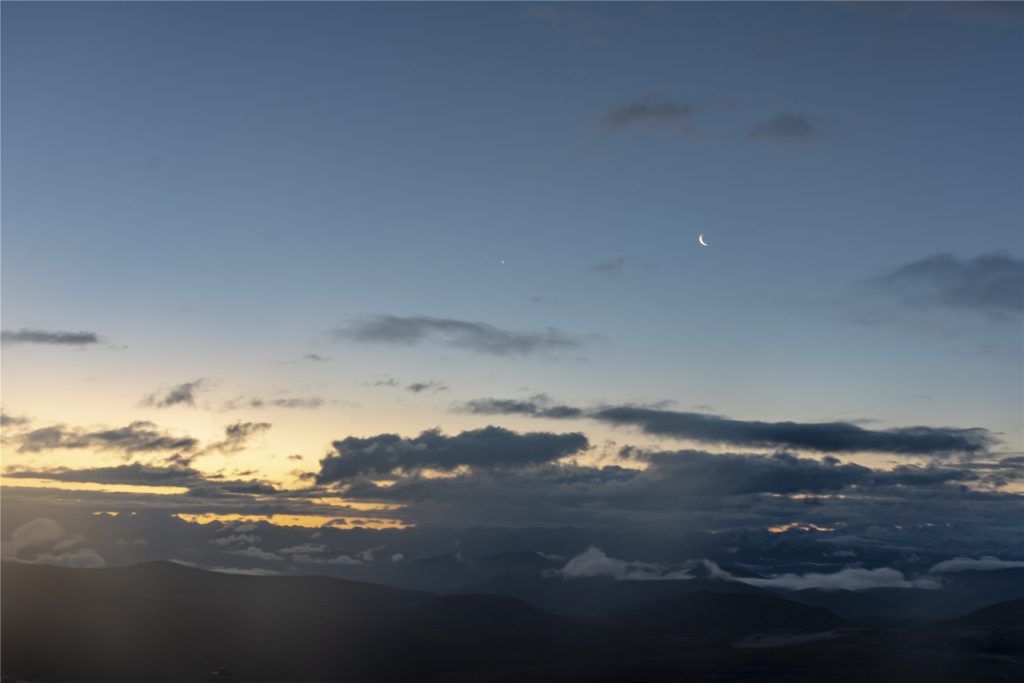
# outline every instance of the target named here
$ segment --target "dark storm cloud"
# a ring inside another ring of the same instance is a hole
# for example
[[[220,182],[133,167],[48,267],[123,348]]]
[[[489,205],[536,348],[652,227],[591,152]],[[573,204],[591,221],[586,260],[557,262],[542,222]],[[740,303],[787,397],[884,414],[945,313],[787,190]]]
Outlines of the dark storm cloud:
[[[205,382],[202,378],[197,380],[180,384],[163,393],[156,393],[150,394],[142,399],[142,405],[152,407],[169,407],[177,405],[186,405],[194,408],[196,394]]]
[[[565,524],[692,528],[697,529],[763,528],[799,521],[833,529],[839,523],[853,527],[913,523],[933,525],[950,519],[950,511],[955,508],[958,520],[986,518],[995,527],[1013,529],[1012,519],[1022,511],[1021,496],[964,490],[974,475],[956,469],[908,467],[897,473],[826,458],[821,461],[783,453],[770,455],[718,454],[690,450],[686,451],[626,454],[646,461],[647,469],[633,469],[616,466],[595,467],[563,462],[549,462],[513,469],[475,468],[452,477],[432,478],[411,474],[386,487],[362,479],[346,489],[345,498],[404,504],[404,512],[421,523],[457,524],[466,519],[486,519],[507,524]]]
[[[634,126],[657,128],[678,127],[698,113],[698,108],[690,104],[673,102],[654,95],[648,95],[636,101],[610,107],[601,118],[602,125],[609,130],[615,131]]]
[[[431,389],[434,393],[441,391],[449,390],[445,384],[432,380],[425,382],[418,382],[412,383],[406,386],[406,390],[417,394]]]
[[[205,450],[209,452],[220,452],[226,454],[236,453],[243,450],[251,438],[271,428],[271,423],[263,422],[238,422],[225,427],[225,438],[209,445]]]
[[[20,330],[3,330],[0,334],[0,342],[14,344],[41,344],[75,346],[84,346],[99,343],[99,338],[97,334],[92,332],[78,332],[52,331],[24,328]]]
[[[420,471],[424,469],[451,471],[462,466],[485,469],[500,468],[513,468],[554,461],[585,450],[589,445],[586,437],[579,433],[557,434],[540,432],[520,434],[496,427],[487,427],[479,430],[467,431],[454,436],[445,436],[438,430],[425,431],[415,438],[404,438],[394,434],[383,434],[366,438],[349,437],[332,443],[338,455],[328,455],[320,461],[321,468],[315,479],[318,484],[348,480],[362,475]]]
[[[488,398],[472,400],[455,406],[456,411],[478,414],[514,414],[553,418],[572,418],[583,417],[618,426],[633,426],[648,434],[708,443],[718,443],[757,448],[783,448],[806,449],[825,453],[874,452],[914,455],[940,456],[956,453],[981,453],[997,441],[989,431],[980,428],[964,429],[919,426],[884,430],[872,430],[847,422],[815,423],[743,421],[708,414],[676,411],[634,406],[614,406],[585,410],[569,406],[549,405],[546,397],[541,395],[525,401]]]
[[[15,437],[19,452],[35,452],[58,449],[78,449],[117,450],[128,453],[159,451],[190,451],[196,448],[199,443],[195,438],[174,436],[158,430],[154,423],[146,421],[135,421],[124,427],[91,431],[80,428],[70,428],[62,425],[58,425],[36,429]]]
[[[576,348],[582,346],[582,340],[578,337],[567,334],[553,327],[540,331],[509,331],[485,323],[417,316],[412,317],[376,316],[359,322],[346,329],[338,331],[338,336],[361,342],[414,345],[434,337],[449,346],[467,349],[475,352],[498,356],[522,356],[538,353]]]
[[[987,430],[979,428],[968,429],[938,428],[920,426],[882,430],[871,430],[846,422],[816,423],[741,421],[705,414],[623,406],[603,408],[590,413],[590,417],[606,423],[639,427],[645,433],[710,443],[723,443],[751,447],[776,447],[806,449],[827,453],[856,452],[879,452],[912,455],[938,455],[982,452],[996,441]]]
[[[1024,309],[1024,261],[1004,254],[989,254],[967,260],[948,254],[939,254],[898,267],[874,282],[877,286],[911,304],[923,303],[956,308],[979,310],[995,314],[1020,314]]]
[[[773,140],[791,142],[806,142],[812,140],[817,134],[817,128],[811,118],[805,115],[794,113],[785,113],[764,121],[753,126],[748,133],[749,138],[756,140]]]
[[[559,419],[582,417],[584,413],[581,409],[563,405],[551,405],[544,395],[533,396],[530,400],[515,400],[487,398],[471,400],[456,406],[456,410],[468,413],[490,415],[505,415],[516,414]]]

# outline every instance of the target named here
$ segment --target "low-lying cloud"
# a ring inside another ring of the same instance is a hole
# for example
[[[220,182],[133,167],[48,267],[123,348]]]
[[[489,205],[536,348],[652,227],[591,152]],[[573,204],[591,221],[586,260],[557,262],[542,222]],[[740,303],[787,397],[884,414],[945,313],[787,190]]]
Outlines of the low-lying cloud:
[[[775,575],[768,578],[758,578],[734,576],[709,560],[704,560],[705,565],[711,576],[718,579],[738,582],[757,587],[781,589],[794,591],[812,589],[827,591],[836,591],[840,590],[859,591],[881,588],[912,588],[935,589],[940,587],[939,582],[932,578],[907,579],[899,570],[886,567],[873,569],[855,568],[846,568],[832,574],[812,573],[800,574],[790,573]]]
[[[598,547],[592,547],[568,561],[562,568],[553,571],[549,574],[566,579],[589,578],[609,578],[620,581],[677,580],[686,580],[695,578],[684,570],[671,571],[662,565],[655,563],[622,560],[610,557]]]

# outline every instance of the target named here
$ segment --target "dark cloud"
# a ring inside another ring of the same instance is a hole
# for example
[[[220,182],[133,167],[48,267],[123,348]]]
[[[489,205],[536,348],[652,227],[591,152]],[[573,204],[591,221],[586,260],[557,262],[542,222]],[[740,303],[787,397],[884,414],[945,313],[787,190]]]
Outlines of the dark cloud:
[[[412,317],[378,316],[358,322],[346,329],[338,331],[338,336],[361,342],[414,345],[433,337],[450,346],[496,356],[521,356],[544,352],[576,348],[582,346],[582,340],[578,337],[566,334],[553,326],[541,331],[509,331],[485,323],[417,316]]]
[[[964,486],[973,481],[973,474],[955,468],[910,467],[896,473],[828,458],[820,460],[787,454],[718,454],[690,451],[625,453],[647,465],[643,470],[616,466],[595,467],[569,462],[546,462],[519,468],[473,468],[450,477],[430,478],[411,473],[384,487],[363,478],[346,489],[345,498],[403,504],[403,511],[422,524],[461,524],[466,519],[485,519],[504,524],[562,524],[620,528],[624,527],[710,529],[784,526],[801,519],[801,527],[826,529],[899,524],[935,525],[950,518],[951,510],[956,510],[956,519],[986,519],[990,529],[1003,528],[1010,544],[1021,537],[1012,520],[1021,511],[1021,496],[971,491]]]
[[[225,438],[220,441],[210,444],[204,451],[209,452],[220,452],[226,454],[238,453],[244,449],[250,439],[272,427],[271,423],[263,422],[238,422],[225,427]]]
[[[9,469],[4,472],[4,477],[17,478],[38,478],[64,482],[156,486],[173,486],[184,487],[193,486],[205,481],[204,477],[196,470],[186,467],[167,467],[149,466],[138,463],[117,466],[79,469],[57,468],[37,470],[27,469]]]
[[[757,124],[750,129],[748,134],[749,138],[756,140],[772,140],[790,142],[808,142],[817,136],[817,127],[811,118],[805,115],[794,113],[785,113]]]
[[[583,417],[619,426],[633,426],[648,434],[707,443],[717,443],[756,448],[783,448],[804,449],[826,453],[875,452],[914,455],[941,456],[956,453],[981,453],[996,442],[995,436],[983,428],[963,429],[919,426],[884,430],[872,430],[847,422],[814,423],[743,421],[702,413],[674,411],[640,406],[612,406],[586,411],[575,407],[549,404],[546,397],[540,395],[527,401],[486,398],[472,400],[456,406],[457,411],[481,414],[514,414],[553,418],[572,418]]]
[[[925,304],[977,310],[995,314],[1020,314],[1024,309],[1024,260],[1001,254],[989,254],[967,260],[948,254],[939,254],[898,267],[874,282],[878,287],[910,304]]]
[[[314,353],[304,354],[303,359],[313,362],[325,362],[331,359]]]
[[[610,260],[601,262],[600,262],[592,266],[591,270],[614,277],[619,275],[625,267],[625,259],[621,257]]]
[[[224,480],[206,475],[190,467],[184,466],[165,467],[132,463],[118,466],[75,469],[62,467],[45,469],[16,468],[5,470],[4,476],[14,479],[27,478],[76,483],[169,487],[184,487],[189,489],[187,495],[194,497],[218,497],[232,495],[275,495],[278,489],[266,482],[257,480],[240,481],[236,480]]]
[[[551,405],[546,396],[539,395],[527,400],[515,400],[487,398],[471,400],[456,406],[456,410],[468,413],[490,415],[503,415],[516,414],[559,419],[580,417],[584,415],[583,409],[562,405]]]
[[[131,453],[158,451],[190,451],[196,448],[199,443],[195,438],[173,436],[158,430],[154,423],[146,421],[135,421],[125,427],[92,431],[80,428],[71,428],[61,425],[39,428],[18,436],[15,440],[20,452],[36,452],[59,449],[79,449],[114,450]]]
[[[685,123],[699,112],[698,108],[690,104],[673,102],[654,95],[647,95],[640,100],[610,107],[602,117],[601,122],[606,129],[615,131],[634,126],[654,128],[683,128]]]
[[[0,334],[0,340],[4,343],[44,344],[74,346],[84,346],[99,343],[100,339],[96,333],[90,332],[78,332],[52,331],[24,328],[20,330],[3,330]]]
[[[197,380],[180,384],[163,393],[156,393],[150,394],[143,398],[142,405],[152,407],[169,407],[177,405],[186,405],[191,407],[195,407],[195,398],[197,393],[205,382],[202,378]]]
[[[847,422],[816,423],[741,421],[707,414],[661,410],[639,407],[622,406],[602,408],[590,413],[590,417],[606,423],[639,427],[644,433],[709,443],[723,443],[750,447],[771,448],[776,447],[805,449],[829,453],[854,452],[879,452],[912,455],[938,455],[982,452],[996,441],[987,430],[979,428],[968,429],[938,428],[920,426],[882,430],[870,430]]]
[[[223,410],[275,408],[298,409],[315,409],[320,407],[326,402],[322,398],[315,396],[308,397],[286,397],[272,398],[246,397],[235,399],[224,404]]]
[[[349,437],[332,443],[338,455],[329,455],[320,461],[321,469],[315,480],[320,484],[348,480],[363,475],[382,475],[397,472],[414,472],[426,469],[450,471],[463,466],[486,469],[522,467],[533,464],[550,462],[581,452],[589,446],[586,437],[579,433],[557,434],[539,432],[520,434],[492,426],[483,429],[463,432],[455,436],[445,436],[438,430],[425,431],[415,438],[404,438],[394,434],[383,434],[366,438]]]
[[[15,416],[4,413],[0,413],[0,426],[6,427],[13,426],[20,426],[28,424],[30,422],[29,418],[22,416]]]
[[[431,390],[435,393],[449,389],[445,384],[432,380],[425,382],[418,382],[412,383],[406,386],[407,390],[413,393],[420,393],[424,391]]]

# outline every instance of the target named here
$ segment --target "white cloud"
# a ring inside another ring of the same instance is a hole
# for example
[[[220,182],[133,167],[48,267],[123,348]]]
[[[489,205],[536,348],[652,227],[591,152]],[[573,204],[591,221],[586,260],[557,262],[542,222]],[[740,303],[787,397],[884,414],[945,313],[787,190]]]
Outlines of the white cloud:
[[[965,557],[958,557],[940,562],[928,570],[932,573],[948,573],[972,570],[981,571],[1024,567],[1024,561],[1012,561],[1002,560],[993,556],[983,556],[977,559]]]
[[[317,554],[325,552],[326,546],[322,544],[303,543],[295,546],[284,548],[278,551],[280,554],[287,555],[302,555]]]
[[[555,570],[552,574],[568,579],[602,577],[612,578],[616,580],[684,580],[693,578],[686,570],[670,571],[662,565],[636,561],[628,561],[610,557],[597,547],[592,547],[570,560],[560,570]]]
[[[941,587],[935,579],[928,578],[908,579],[898,570],[886,567],[873,569],[855,568],[846,568],[831,574],[810,573],[802,574],[789,573],[762,578],[737,577],[723,570],[710,560],[704,560],[704,564],[714,578],[739,582],[758,587],[792,590],[815,589],[830,591],[839,590],[857,591],[878,588],[912,588],[935,589]]]
[[[231,554],[239,556],[268,561],[283,561],[284,558],[274,553],[266,551],[254,546],[248,546],[250,547],[240,550],[227,551]]]
[[[37,518],[17,528],[12,534],[11,539],[15,551],[32,546],[49,545],[61,539],[65,533],[60,524],[54,520],[47,518]]]

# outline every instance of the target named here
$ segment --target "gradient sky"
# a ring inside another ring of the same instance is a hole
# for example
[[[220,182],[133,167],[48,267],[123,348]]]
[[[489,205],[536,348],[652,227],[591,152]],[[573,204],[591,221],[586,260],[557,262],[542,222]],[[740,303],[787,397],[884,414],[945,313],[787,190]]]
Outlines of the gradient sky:
[[[112,466],[159,460],[90,448],[19,450],[28,431],[55,425],[86,431],[150,420],[158,431],[211,443],[232,423],[261,423],[239,452],[206,454],[191,466],[286,487],[305,485],[334,440],[441,428],[447,435],[495,424],[514,431],[584,432],[595,449],[582,457],[593,462],[624,445],[735,451],[771,447],[662,438],[603,421],[466,413],[465,401],[548,396],[551,402],[591,410],[604,406],[645,406],[752,421],[845,422],[876,430],[915,426],[988,430],[992,457],[1012,457],[1024,451],[1021,308],[1024,117],[1020,5],[672,4],[5,4],[3,22],[3,409],[10,418],[2,460],[7,471]],[[934,459],[852,448],[840,458],[884,468]],[[94,344],[41,343],[25,331],[95,333]],[[526,350],[483,348],[470,328],[501,341],[534,339]],[[170,390],[195,381],[193,404],[158,405]],[[781,441],[776,446],[819,459],[822,455]],[[388,315],[401,332],[374,330]]]

